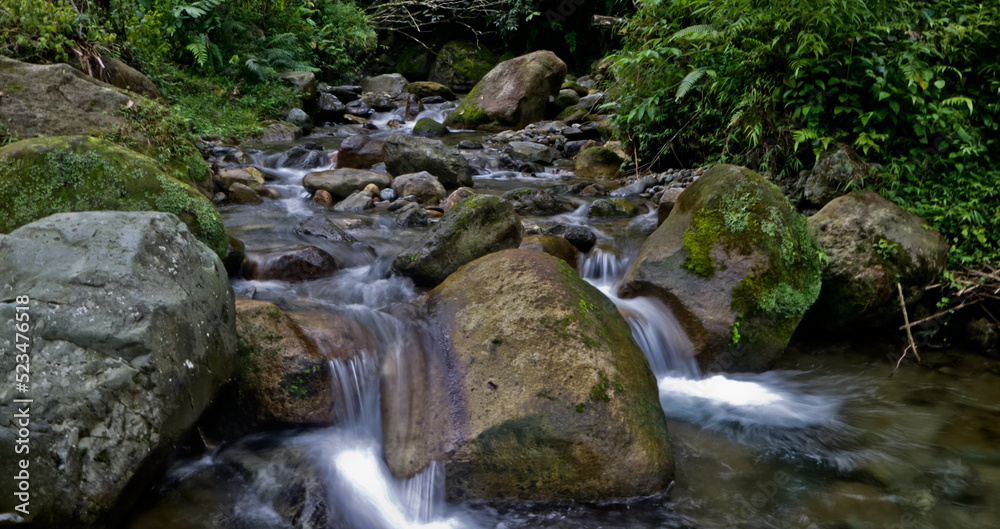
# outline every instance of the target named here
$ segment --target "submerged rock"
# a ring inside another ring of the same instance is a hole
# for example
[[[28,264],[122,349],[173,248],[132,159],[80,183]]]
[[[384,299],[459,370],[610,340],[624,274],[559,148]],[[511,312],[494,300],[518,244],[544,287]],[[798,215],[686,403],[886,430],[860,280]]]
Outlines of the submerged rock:
[[[0,300],[0,314],[4,321],[15,322],[15,306],[29,306],[31,318],[30,394],[15,392],[14,382],[0,386],[0,412],[8,419],[18,413],[13,399],[34,398],[30,419],[30,514],[22,515],[34,527],[116,527],[145,488],[163,471],[168,457],[234,370],[236,347],[233,297],[222,261],[214,252],[195,239],[175,215],[153,212],[101,212],[56,214],[0,236]],[[7,373],[15,373],[14,332],[0,336],[0,365]],[[0,422],[0,438],[13,455],[16,426],[13,419]],[[0,456],[0,469],[12,484],[20,457]],[[0,498],[0,512],[14,513],[13,484]],[[17,304],[19,295],[31,300]]]
[[[416,136],[432,138],[437,138],[448,134],[449,132],[448,128],[442,124],[430,118],[425,117],[418,120],[414,126],[412,134]]]
[[[776,187],[759,174],[741,167],[720,164],[708,171],[682,193],[665,222],[647,239],[624,279],[624,292],[628,294],[653,294],[661,296],[674,311],[694,345],[697,360],[704,371],[759,371],[767,369],[780,357],[803,315],[820,294],[822,268],[819,247],[807,229],[805,221]]]
[[[511,248],[517,248],[522,239],[523,228],[513,208],[506,202],[495,196],[475,195],[456,203],[436,225],[421,239],[415,242],[395,258],[392,267],[401,274],[411,277],[419,286],[436,286],[461,266],[489,253]]]
[[[210,201],[195,189],[167,175],[153,159],[93,137],[71,136],[24,140],[0,148],[0,234],[55,213],[78,211],[110,210],[127,211],[160,211],[177,215],[194,235],[222,257],[226,256],[227,238],[220,216]]]
[[[490,254],[459,269],[427,297],[426,310],[439,347],[426,347],[422,361],[416,366],[388,362],[383,373],[383,395],[392,395],[402,383],[427,388],[426,394],[400,408],[400,400],[384,397],[386,456],[390,467],[398,476],[412,476],[433,460],[446,463],[446,493],[448,500],[597,500],[648,495],[664,490],[672,481],[673,466],[665,423],[653,374],[616,307],[563,261],[533,250],[508,250]]]
[[[401,135],[391,135],[384,141],[384,158],[387,171],[395,176],[426,171],[435,176],[447,188],[473,185],[471,168],[467,160],[455,149],[447,146],[439,140]]]
[[[316,247],[309,246],[302,248],[259,256],[252,260],[250,270],[250,278],[265,280],[269,279],[289,281],[299,281],[330,276],[340,268],[335,259],[326,252]]]
[[[901,284],[907,304],[915,303],[922,297],[925,287],[937,281],[946,266],[949,248],[947,242],[924,221],[871,191],[859,194],[851,193],[833,200],[807,221],[810,230],[829,258],[823,272],[823,286],[818,300],[808,314],[808,323],[827,329],[866,327],[870,328],[883,325],[897,318],[902,322],[896,282]]]
[[[448,117],[445,124],[453,128],[472,129],[486,129],[523,128],[529,124],[544,119],[550,96],[557,95],[567,70],[566,64],[550,51],[538,51],[500,63],[487,74]]]
[[[594,200],[588,211],[588,217],[595,218],[609,218],[632,217],[638,214],[638,210],[632,202],[624,198],[613,198],[603,199]]]

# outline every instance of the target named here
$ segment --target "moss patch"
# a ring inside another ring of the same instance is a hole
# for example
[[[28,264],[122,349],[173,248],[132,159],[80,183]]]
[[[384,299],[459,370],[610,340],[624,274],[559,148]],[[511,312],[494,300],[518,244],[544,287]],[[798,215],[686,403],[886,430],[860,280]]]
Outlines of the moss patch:
[[[175,214],[186,224],[193,234],[221,257],[225,256],[228,241],[220,216],[209,201],[192,188],[166,175],[153,160],[105,141],[88,137],[34,138],[0,148],[0,232],[7,233],[19,227],[54,213],[107,210],[130,211],[161,211]]]

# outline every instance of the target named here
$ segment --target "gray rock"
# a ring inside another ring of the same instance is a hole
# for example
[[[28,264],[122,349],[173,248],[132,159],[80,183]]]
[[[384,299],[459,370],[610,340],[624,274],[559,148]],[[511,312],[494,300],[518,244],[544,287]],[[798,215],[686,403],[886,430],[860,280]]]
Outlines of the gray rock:
[[[575,91],[571,89],[562,89],[554,99],[552,105],[554,113],[558,113],[570,106],[577,105],[580,99],[580,95]]]
[[[317,98],[318,92],[318,88],[314,73],[305,71],[291,71],[287,72],[281,72],[277,76],[285,80],[295,88],[301,95],[302,101],[310,101]]]
[[[846,186],[852,182],[864,178],[868,170],[863,160],[847,144],[834,144],[821,154],[805,181],[803,192],[803,197],[810,203],[818,207],[822,207],[837,197],[843,195],[846,191]]]
[[[544,232],[550,235],[558,235],[565,238],[582,252],[587,253],[595,246],[597,237],[593,230],[586,226],[573,225],[560,223],[555,225]]]
[[[609,218],[632,217],[637,215],[638,211],[635,205],[625,198],[612,198],[608,199],[597,199],[591,205],[588,211],[588,217],[595,218]]]
[[[397,196],[415,196],[419,203],[425,205],[435,205],[445,198],[446,194],[446,190],[436,177],[425,171],[398,176],[393,180],[392,189]]]
[[[385,93],[393,95],[403,93],[409,83],[403,75],[396,73],[363,78],[361,82],[363,92]]]
[[[907,305],[921,299],[926,287],[938,279],[946,266],[949,248],[947,242],[924,221],[871,191],[845,195],[831,201],[808,221],[809,229],[828,257],[823,273],[823,285],[819,298],[808,314],[808,323],[827,329],[874,327],[893,321],[901,314],[898,297],[897,281],[902,285]]]
[[[382,162],[384,157],[383,150],[384,142],[381,140],[373,138],[365,134],[359,134],[349,137],[343,141],[337,154],[337,168],[348,168],[369,169],[374,165]]]
[[[454,204],[434,228],[395,258],[392,267],[397,271],[412,278],[419,286],[435,286],[463,265],[492,252],[519,246],[524,230],[512,206],[496,196],[476,195]]]
[[[374,184],[381,189],[391,186],[391,179],[388,175],[360,169],[343,168],[339,169],[308,173],[303,179],[302,185],[311,193],[315,193],[319,190],[328,191],[337,201],[348,197],[357,191],[361,191],[369,184]]]
[[[394,212],[396,223],[403,227],[416,227],[429,225],[430,221],[425,209],[415,202],[399,201],[403,205]]]
[[[646,177],[648,178],[643,178],[627,186],[611,191],[608,195],[615,197],[622,197],[637,196],[645,192],[650,188],[658,184],[658,180],[654,177]]]
[[[240,204],[257,204],[263,201],[256,191],[241,183],[234,183],[228,187],[229,198],[233,203]]]
[[[342,117],[346,110],[346,105],[340,101],[337,97],[329,93],[320,93],[318,104],[317,118],[322,121],[333,121]]]
[[[598,104],[603,102],[604,96],[605,95],[599,93],[591,94],[580,98],[576,105],[588,111],[593,111]]]
[[[457,144],[458,149],[474,150],[479,150],[484,148],[482,143],[476,141],[470,140],[463,140]]]
[[[342,102],[347,103],[359,99],[362,93],[362,86],[342,85],[338,86],[330,87],[328,92],[337,97]]]
[[[547,192],[531,188],[516,189],[503,194],[502,198],[511,203],[515,210],[520,215],[554,215],[564,213],[572,210],[572,208]]]
[[[249,274],[251,279],[294,281],[300,281],[330,276],[338,270],[339,266],[335,259],[325,251],[313,246],[308,246],[292,250],[272,253],[256,257],[251,263]]]
[[[374,207],[373,199],[373,195],[367,191],[357,191],[334,206],[333,209],[337,211],[350,212],[360,212]]]
[[[1000,326],[995,324],[987,318],[978,318],[969,322],[966,326],[966,336],[967,342],[979,352],[988,352],[996,347],[1000,340]]]
[[[394,175],[410,174],[426,171],[437,177],[446,188],[451,188],[473,185],[471,168],[467,160],[455,149],[447,146],[439,140],[400,135],[393,135],[386,138],[383,151],[387,170]]]
[[[314,215],[296,225],[292,232],[309,237],[316,237],[335,242],[357,243],[357,239],[332,222],[330,219],[324,216]]]
[[[657,202],[657,211],[658,223],[664,222],[671,212],[675,204],[684,190],[683,188],[677,188],[675,187],[664,190]]]
[[[187,433],[233,371],[236,353],[234,300],[222,261],[207,247],[197,241],[175,215],[155,212],[90,212],[53,215],[0,236],[0,300],[0,318],[14,323],[17,305],[29,307],[31,376],[28,394],[16,392],[13,382],[0,386],[0,441],[11,452],[0,459],[0,469],[8,481],[19,472],[13,450],[18,433],[13,420],[19,409],[12,399],[33,398],[37,402],[19,407],[30,408],[30,455],[30,513],[22,517],[34,526],[88,528],[115,524],[162,471],[172,450]],[[0,365],[6,373],[15,373],[14,332],[0,334],[0,347],[12,353],[0,355]],[[0,512],[13,513],[16,498],[9,491],[0,497]],[[27,305],[15,302],[20,295],[31,299]]]
[[[282,143],[294,141],[303,135],[303,130],[299,127],[293,125],[289,123],[280,122],[267,125],[260,135],[260,141],[266,143]]]
[[[312,120],[308,114],[301,109],[290,109],[286,118],[287,122],[302,129],[304,133],[308,134],[312,128]]]
[[[545,164],[551,164],[556,155],[555,151],[551,147],[533,142],[515,141],[510,143],[505,147],[503,152],[515,159],[530,162]]]
[[[390,188],[386,188],[381,190],[379,194],[379,198],[384,201],[390,201],[395,200],[397,196],[394,190]]]
[[[346,104],[347,113],[355,116],[366,117],[372,113],[371,107],[365,102],[361,100],[355,100],[357,101],[352,101]]]

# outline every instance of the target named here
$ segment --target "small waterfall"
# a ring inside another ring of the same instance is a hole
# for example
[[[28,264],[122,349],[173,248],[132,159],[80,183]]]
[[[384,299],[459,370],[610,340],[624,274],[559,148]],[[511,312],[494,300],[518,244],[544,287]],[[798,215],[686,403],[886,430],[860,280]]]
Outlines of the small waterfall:
[[[624,299],[617,296],[618,283],[630,263],[628,259],[620,258],[613,253],[600,249],[594,249],[582,264],[583,278],[600,290],[613,301],[626,320],[637,343],[646,356],[657,379],[670,375],[696,379],[701,376],[695,360],[693,347],[675,317],[661,301],[648,297]]]
[[[332,388],[335,404],[339,409],[344,427],[366,432],[376,439],[381,438],[381,418],[379,410],[379,367],[375,357],[364,351],[360,355],[346,360],[330,360]]]

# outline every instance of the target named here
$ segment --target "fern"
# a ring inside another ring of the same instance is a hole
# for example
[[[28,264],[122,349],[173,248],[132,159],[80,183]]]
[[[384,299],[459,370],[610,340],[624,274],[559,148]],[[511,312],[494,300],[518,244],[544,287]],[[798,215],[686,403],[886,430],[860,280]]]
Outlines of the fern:
[[[675,97],[675,101],[678,101],[684,97],[695,85],[709,70],[707,67],[700,67],[690,72],[683,78],[678,87]]]

